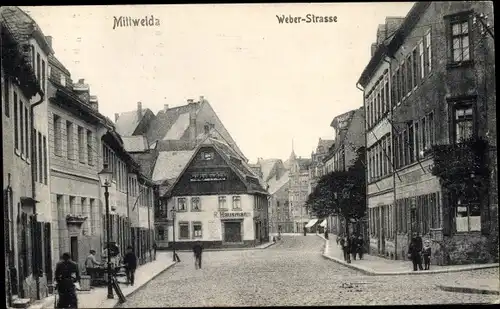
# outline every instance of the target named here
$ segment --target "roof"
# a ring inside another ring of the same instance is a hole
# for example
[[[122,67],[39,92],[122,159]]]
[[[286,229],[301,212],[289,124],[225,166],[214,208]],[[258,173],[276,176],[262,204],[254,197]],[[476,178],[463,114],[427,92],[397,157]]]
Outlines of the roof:
[[[67,75],[69,76],[71,75],[69,71],[55,56],[51,54],[48,58],[50,64],[54,65],[55,66],[62,71]]]
[[[116,129],[119,134],[123,136],[132,136],[140,122],[146,113],[147,111],[151,111],[147,108],[143,109],[140,118],[137,110],[126,112],[121,113],[118,118],[115,124]]]
[[[318,144],[318,148],[319,146],[323,147],[324,151],[328,151],[329,148],[334,144],[335,140],[329,140],[321,139],[320,137]]]
[[[184,134],[189,127],[190,123],[190,116],[189,112],[185,113],[180,114],[167,132],[163,138],[163,140],[176,140],[181,139]]]
[[[403,22],[396,32],[384,43],[380,44],[376,51],[363,71],[357,83],[364,87],[367,86],[366,85],[381,62],[386,55],[391,55],[400,47],[403,42],[405,37],[409,34],[409,30],[419,21],[420,17],[433,2],[416,2],[412,7],[406,16]]]
[[[149,149],[147,141],[145,137],[146,136],[139,135],[137,136],[122,136],[123,144],[124,147],[127,152],[143,152]]]
[[[260,166],[262,174],[262,178],[265,180],[267,180],[268,179],[273,168],[280,160],[278,159],[265,159],[261,160],[258,160],[260,161],[256,164]]]
[[[273,177],[268,180],[267,183],[269,186],[268,191],[271,195],[275,193],[280,189],[286,184],[289,182],[289,176],[290,172],[288,171],[287,171],[278,179],[275,178],[277,177]]]
[[[307,170],[312,161],[311,159],[301,158],[297,158],[296,161],[298,162],[300,170]]]
[[[9,29],[12,33],[16,41],[22,44],[29,40],[30,38],[34,38],[40,43],[40,47],[48,54],[52,54],[54,52],[46,40],[41,29],[34,20],[34,19],[18,7],[16,6],[4,6],[0,8],[0,12],[2,19],[7,25]]]
[[[147,135],[148,140],[151,144],[157,140],[164,140],[168,133],[170,137],[178,137],[173,139],[180,139],[184,132],[180,133],[184,127],[186,129],[188,128],[184,126],[185,116],[186,112],[189,115],[190,108],[194,110],[191,112],[197,113],[200,109],[202,104],[199,102],[189,104],[167,109],[169,110],[160,110],[156,116],[152,121],[148,130]],[[173,126],[175,126],[170,134],[169,132]],[[188,126],[189,124],[189,116],[188,118]],[[178,121],[179,117],[182,119]]]
[[[168,180],[177,179],[194,154],[196,150],[190,150],[186,151],[164,151],[159,153],[156,161],[152,177],[152,181]]]

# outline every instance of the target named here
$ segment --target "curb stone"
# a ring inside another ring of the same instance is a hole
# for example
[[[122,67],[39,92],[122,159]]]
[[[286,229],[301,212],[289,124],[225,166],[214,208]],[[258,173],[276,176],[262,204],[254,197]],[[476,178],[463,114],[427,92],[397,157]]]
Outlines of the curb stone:
[[[276,243],[272,242],[268,242],[270,243],[265,243],[267,244],[259,245],[262,247],[257,247],[237,248],[231,248],[211,249],[206,249],[202,251],[206,252],[217,252],[232,251],[236,251],[255,250],[261,250],[266,249],[270,247]],[[176,252],[193,252],[190,250],[176,250]],[[171,250],[163,250],[161,251],[172,252],[172,250]]]
[[[329,247],[328,240],[325,239],[324,236],[316,234],[317,236],[325,240],[325,249],[323,255],[324,258],[331,260],[346,267],[357,270],[364,273],[368,275],[377,276],[383,276],[406,275],[419,275],[432,274],[447,273],[469,271],[483,269],[494,268],[498,268],[500,265],[499,263],[486,264],[480,265],[474,265],[467,267],[458,268],[452,269],[432,270],[426,271],[414,271],[392,272],[377,272],[372,269],[363,267],[363,266],[351,264],[334,257],[329,256],[327,252]]]
[[[500,295],[500,291],[496,290],[489,289],[485,289],[466,287],[448,286],[442,285],[437,285],[437,287],[444,291],[451,292],[465,293],[474,294],[483,294]],[[498,299],[497,304],[499,300]]]
[[[145,287],[146,285],[157,277],[165,272],[177,264],[179,262],[174,262],[176,263],[171,264],[156,274],[151,277],[151,278],[140,285],[134,290],[129,293],[124,295],[125,297],[126,298],[130,297],[135,293]],[[120,305],[119,300],[120,299],[116,298],[112,300],[106,300],[101,303],[100,308],[116,308]],[[104,306],[104,304],[109,301],[110,305],[110,306]],[[113,304],[111,305],[111,301],[113,301]]]

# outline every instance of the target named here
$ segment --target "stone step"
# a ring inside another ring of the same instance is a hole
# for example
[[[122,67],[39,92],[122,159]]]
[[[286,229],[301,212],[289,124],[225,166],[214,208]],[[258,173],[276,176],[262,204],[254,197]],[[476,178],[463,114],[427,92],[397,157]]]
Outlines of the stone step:
[[[16,298],[18,299],[13,300],[12,305],[13,308],[28,308],[31,302],[31,299],[20,298]]]

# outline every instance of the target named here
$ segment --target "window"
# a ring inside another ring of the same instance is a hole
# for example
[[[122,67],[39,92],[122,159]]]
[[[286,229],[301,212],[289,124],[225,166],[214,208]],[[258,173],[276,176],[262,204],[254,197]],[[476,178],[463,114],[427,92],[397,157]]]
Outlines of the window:
[[[481,231],[480,208],[480,204],[458,204],[456,208],[456,228],[457,232]]]
[[[73,157],[74,149],[74,134],[73,125],[71,122],[67,121],[66,122],[66,132],[67,152],[67,159],[74,160],[74,155]]]
[[[201,211],[200,198],[198,197],[192,197],[191,200],[191,211]]]
[[[44,184],[47,185],[48,183],[48,166],[47,153],[48,155],[47,148],[47,139],[44,135],[43,137],[43,166],[44,180]]]
[[[25,134],[25,152],[26,158],[29,158],[31,156],[29,155],[30,149],[30,120],[28,107],[25,107],[25,114],[24,112],[25,118],[24,128]]]
[[[415,149],[414,144],[415,146],[414,126],[413,121],[410,121],[408,124],[408,142],[406,145],[406,146],[408,149],[408,164],[410,164],[414,162],[415,160]]]
[[[241,197],[239,196],[233,196],[232,199],[232,209],[235,210],[240,210],[241,208]],[[277,206],[279,207],[279,201]]]
[[[25,151],[24,148],[25,147],[24,140],[24,105],[22,101],[20,99],[19,103],[20,119],[19,125],[20,137],[20,142],[19,149],[22,155]]]
[[[91,131],[87,130],[87,147],[88,163],[89,165],[93,165],[93,135]]]
[[[80,208],[78,213],[81,215],[84,215],[85,214],[85,210],[86,198],[83,198],[83,196],[80,200]]]
[[[43,181],[43,141],[41,132],[38,132],[38,162],[39,172],[38,170],[39,178],[39,182],[42,183]]]
[[[425,43],[427,59],[426,64],[427,69],[427,73],[430,73],[432,69],[432,59],[431,40],[431,34],[429,29],[429,31],[425,37]]]
[[[163,227],[161,226],[157,226],[157,240],[165,240],[165,231]]]
[[[75,204],[75,198],[74,196],[70,196],[69,199],[69,213],[73,215],[77,214],[76,213]]]
[[[213,160],[214,156],[214,153],[210,151],[205,151],[207,152],[202,152],[201,155],[202,160]]]
[[[466,105],[468,106],[455,107],[455,121],[454,125],[455,127],[454,142],[462,142],[469,139],[473,137],[473,112],[472,105]]]
[[[418,159],[421,155],[420,156],[422,148],[421,150],[420,136],[419,125],[418,121],[414,122],[414,131],[415,135],[414,139],[415,143],[413,147],[414,147],[415,151],[415,157]]]
[[[418,45],[419,55],[420,74],[420,79],[422,80],[425,76],[425,66],[424,49],[424,45],[423,41],[424,40],[420,41]]]
[[[41,54],[37,53],[37,72],[38,82],[41,83],[41,60],[40,55]],[[42,88],[43,90],[43,87]]]
[[[19,103],[17,99],[17,93],[15,92],[13,93],[14,105],[14,131],[15,149],[18,150],[19,150],[19,128],[18,109],[18,105]]]
[[[421,137],[421,147],[423,151],[426,151],[427,149],[428,140],[427,133],[427,128],[426,117],[423,117],[421,121],[421,131],[422,129]]]
[[[81,163],[85,163],[85,156],[84,137],[84,130],[82,127],[78,126],[78,143],[79,147],[78,151],[79,153],[79,160]]]
[[[193,238],[202,238],[202,223],[200,222],[193,222]]]
[[[95,215],[96,210],[95,209],[96,204],[95,203],[95,199],[90,199],[89,208],[89,221],[90,233],[91,235],[95,235],[96,229],[95,223],[97,223],[94,221]]]
[[[406,90],[405,94],[407,94],[411,92],[413,88],[413,74],[412,72],[414,59],[413,58],[413,54],[410,54],[407,59],[408,59],[406,63]]]
[[[218,199],[218,205],[220,210],[225,210],[227,209],[226,200],[226,196],[219,196]]]
[[[468,19],[462,19],[451,22],[450,27],[451,25],[451,50],[452,62],[456,63],[470,60],[470,47],[469,24]]]
[[[405,97],[408,92],[407,83],[407,79],[408,75],[407,74],[406,64],[403,60],[403,62],[401,66],[401,83],[402,95],[402,99]]]
[[[402,161],[401,159],[402,166],[405,166],[409,164],[409,147],[407,146],[408,144],[408,133],[407,131],[403,131],[402,134],[403,136],[401,145],[402,147]]]
[[[46,73],[45,62],[46,61],[42,60],[42,77],[41,81],[42,85],[42,89],[44,90],[45,93],[46,87],[45,88],[46,83]]]
[[[384,113],[388,111],[391,105],[390,103],[390,99],[389,94],[390,96],[389,89],[389,83],[388,78],[390,77],[387,77],[384,84],[385,92],[385,101]]]
[[[66,79],[65,75],[61,74],[60,77],[60,81],[62,86],[66,86]]]
[[[37,133],[36,129],[33,129],[32,134],[32,143],[34,143],[35,151],[33,152],[32,163],[33,165],[34,163],[34,168],[35,176],[34,174],[35,180],[36,181],[40,181],[39,179],[40,176],[38,172],[38,164],[39,166],[38,159],[38,147],[40,147],[37,142]]]
[[[53,121],[54,141],[54,154],[60,156],[62,151],[62,140],[61,133],[62,135],[61,128],[61,119],[58,115],[54,114],[53,115]]]
[[[180,211],[187,211],[186,198],[178,198],[177,201],[177,210]]]
[[[189,223],[187,222],[179,222],[179,239],[189,239]]]
[[[10,117],[10,88],[9,90],[10,81],[8,76],[5,76],[4,81],[4,109],[5,115],[6,117]]]
[[[50,78],[51,77],[52,69],[51,71],[51,66],[49,66],[51,65],[47,66],[48,71],[47,78]]]
[[[433,112],[432,112],[428,114],[428,125],[429,131],[428,129],[429,139],[429,146],[434,145],[435,143],[435,127],[433,115]]]
[[[394,161],[395,168],[398,168],[399,166],[399,134],[395,134],[397,135],[394,135],[394,157],[395,163]]]
[[[413,63],[412,72],[412,88],[413,88],[417,87],[418,83],[418,75],[419,77],[418,70],[418,62],[419,58],[417,55],[417,49],[415,48],[412,53],[412,65]]]

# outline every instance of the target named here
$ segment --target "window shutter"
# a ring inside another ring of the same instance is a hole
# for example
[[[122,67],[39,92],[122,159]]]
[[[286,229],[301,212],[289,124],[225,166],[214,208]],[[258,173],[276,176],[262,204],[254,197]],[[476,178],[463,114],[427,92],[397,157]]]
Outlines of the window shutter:
[[[448,236],[452,235],[452,218],[451,207],[454,207],[451,203],[451,198],[449,193],[443,189],[441,201],[443,217],[443,235]],[[433,196],[434,200],[436,198],[434,194]],[[438,203],[439,205],[439,201],[437,201]]]

